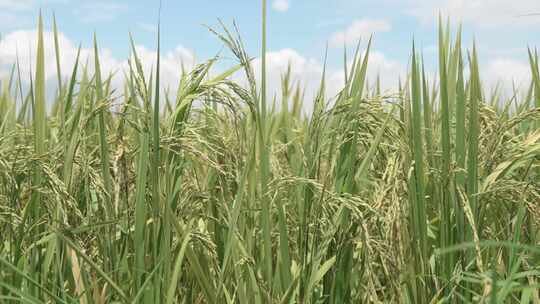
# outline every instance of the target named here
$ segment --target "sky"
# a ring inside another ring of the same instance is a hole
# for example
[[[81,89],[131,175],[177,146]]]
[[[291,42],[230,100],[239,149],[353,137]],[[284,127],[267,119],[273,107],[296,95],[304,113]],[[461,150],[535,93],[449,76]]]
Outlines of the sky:
[[[370,35],[374,37],[368,76],[373,79],[379,74],[384,88],[394,88],[399,78],[405,76],[413,40],[425,57],[428,69],[433,70],[437,64],[436,27],[438,14],[449,17],[453,25],[463,24],[465,46],[470,47],[475,39],[478,48],[484,81],[492,85],[499,81],[507,84],[513,81],[524,83],[528,76],[527,47],[540,46],[540,1],[536,0],[274,0],[268,0],[268,71],[271,93],[278,90],[280,76],[291,62],[293,69],[293,78],[313,90],[320,81],[325,51],[328,46],[327,79],[329,90],[337,90],[343,81],[343,50],[346,45],[349,55],[360,38],[363,46]],[[18,55],[24,72],[29,73],[35,50],[37,18],[41,9],[44,19],[47,63],[46,72],[48,78],[55,79],[54,46],[52,32],[52,14],[56,15],[60,36],[63,76],[67,77],[75,58],[77,47],[81,42],[83,57],[91,57],[92,35],[96,33],[100,47],[100,56],[106,69],[121,70],[129,54],[129,32],[132,34],[146,69],[150,69],[156,58],[155,53],[159,0],[0,0],[0,74],[5,74]],[[223,68],[236,64],[231,54],[224,51],[223,45],[206,27],[219,28],[218,18],[230,27],[235,20],[250,56],[256,57],[260,54],[261,0],[200,0],[196,1],[162,0],[161,20],[162,36],[162,77],[167,85],[175,85],[182,65],[191,66],[219,54],[223,57],[219,66]],[[260,65],[256,59],[255,70]]]

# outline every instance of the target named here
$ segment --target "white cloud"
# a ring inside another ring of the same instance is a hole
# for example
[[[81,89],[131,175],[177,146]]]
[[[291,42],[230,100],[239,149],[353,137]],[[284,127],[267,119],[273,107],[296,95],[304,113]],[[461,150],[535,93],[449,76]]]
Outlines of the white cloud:
[[[305,91],[304,110],[308,113],[312,110],[314,97],[319,88],[324,67],[321,61],[317,59],[305,57],[295,50],[291,49],[283,49],[267,53],[267,94],[270,99],[276,96],[279,100],[281,96],[281,76],[286,72],[290,63],[291,66],[291,79],[294,84],[300,84]],[[371,51],[367,74],[372,85],[376,78],[380,75],[382,89],[393,89],[397,88],[398,76],[404,74],[405,68],[398,62],[387,58],[383,53],[376,51]],[[326,98],[332,98],[344,87],[344,74],[342,70],[327,67],[325,83],[326,87]],[[255,75],[258,78],[260,74],[261,61],[258,57],[253,63]]]
[[[286,71],[290,62],[292,69],[292,80],[295,84],[299,83],[306,93],[304,111],[309,112],[312,108],[313,99],[319,87],[323,70],[322,58],[309,58],[292,49],[282,49],[267,53],[267,73],[268,89],[267,93],[270,100],[275,96],[279,99],[281,95],[281,77]],[[34,29],[30,31],[17,31],[9,33],[0,40],[0,74],[5,74],[16,60],[18,52],[23,79],[28,79],[31,65],[35,71],[35,53],[37,46],[37,33]],[[188,72],[196,63],[196,57],[194,51],[178,45],[175,49],[164,51],[161,55],[161,84],[163,88],[169,88],[174,93],[178,84],[183,65]],[[398,76],[402,74],[404,69],[401,64],[388,58],[381,52],[373,51],[370,56],[368,76],[372,85],[379,74],[384,89],[395,88]],[[112,72],[117,72],[113,79],[114,87],[121,88],[123,81],[123,72],[127,67],[127,60],[113,55],[110,49],[100,48],[100,61],[104,77]],[[64,80],[69,77],[75,60],[78,45],[71,40],[63,33],[59,33],[59,44],[61,51],[61,59],[62,75]],[[44,37],[45,56],[46,60],[45,66],[46,80],[51,83],[50,94],[55,91],[56,67],[54,51],[54,36],[52,32],[46,30]],[[342,89],[344,82],[343,70],[328,67],[326,77],[327,97],[332,97]],[[157,55],[155,50],[139,44],[136,49],[146,75],[150,74],[151,69],[155,69]],[[89,71],[93,72],[93,52],[92,47],[81,49],[81,63],[89,63]],[[252,61],[257,78],[260,74],[261,62],[259,58]]]
[[[488,89],[493,88],[497,85],[500,85],[504,92],[508,93],[512,93],[512,85],[514,82],[519,90],[527,89],[530,79],[530,68],[527,62],[520,61],[509,58],[500,57],[489,62],[483,71],[481,71],[481,76],[483,77]]]
[[[299,83],[306,89],[306,93],[313,94],[317,89],[320,83],[323,70],[322,64],[316,59],[304,57],[295,50],[289,48],[267,53],[267,79],[268,85],[267,94],[269,98],[276,96],[280,97],[281,91],[281,77],[286,72],[290,63],[291,66],[291,79],[295,84]],[[254,71],[257,78],[259,78],[261,70],[261,61],[258,57],[253,63]],[[309,99],[314,95],[309,95],[305,97]]]
[[[529,14],[540,13],[540,1],[536,0],[521,0],[517,1],[499,0],[435,0],[431,1],[413,0],[413,9],[409,10],[412,15],[416,16],[425,23],[432,24],[440,13],[453,19],[460,19],[465,22],[469,22],[482,27],[493,27],[503,25],[523,25],[540,24],[540,16],[525,16]]]
[[[162,88],[170,88],[175,90],[178,85],[182,71],[190,71],[196,63],[196,58],[194,52],[182,46],[179,46],[174,49],[161,54],[160,61],[160,80]],[[137,54],[142,64],[143,69],[146,75],[149,75],[152,69],[155,69],[157,56],[157,52],[139,44],[136,48]]]
[[[379,77],[381,82],[381,88],[384,90],[397,90],[399,77],[404,78],[406,73],[406,69],[404,65],[397,61],[389,58],[383,53],[379,51],[372,51],[369,56],[368,69],[367,76],[372,86],[377,77]]]
[[[343,31],[336,32],[331,36],[330,41],[331,45],[337,47],[341,47],[345,44],[355,43],[361,38],[366,38],[372,34],[378,32],[386,32],[390,31],[392,27],[389,21],[382,19],[359,19],[361,20],[356,20]]]
[[[23,77],[29,74],[31,66],[35,68],[35,52],[37,48],[37,31],[33,30],[23,31],[15,31],[8,34],[0,41],[0,66],[4,67],[12,64],[16,62],[18,56]],[[60,64],[62,68],[62,76],[67,77],[70,73],[75,61],[78,47],[61,32],[58,36],[60,52]],[[47,79],[56,75],[56,67],[54,43],[54,32],[46,31],[44,32],[45,70]],[[112,52],[108,49],[100,49],[100,61],[104,68],[105,73],[111,72],[116,68],[120,67],[121,61],[112,56]],[[81,50],[81,61],[84,62],[94,53],[91,49],[85,48]]]
[[[287,0],[274,0],[272,4],[272,8],[277,11],[283,12],[288,11],[289,7],[289,1]]]
[[[19,59],[23,80],[28,80],[31,67],[35,72],[35,52],[37,48],[37,30],[15,31],[3,36],[0,42],[0,75],[6,75],[12,65]],[[179,46],[172,50],[161,53],[161,81],[163,88],[170,87],[175,91],[183,68],[189,71],[195,64],[195,52],[181,46]],[[118,88],[122,87],[123,79],[123,70],[127,70],[127,59],[115,57],[110,49],[100,48],[99,55],[103,78],[111,73],[116,73],[113,79],[113,85]],[[63,80],[70,76],[75,62],[78,46],[63,33],[59,32],[60,63]],[[45,31],[44,36],[45,66],[46,81],[55,80],[57,75],[53,32]],[[150,74],[151,69],[155,67],[157,52],[141,45],[137,45],[136,49],[146,75]],[[87,63],[90,73],[94,68],[94,52],[92,48],[81,48],[80,65]],[[50,89],[55,90],[56,86]]]
[[[277,102],[276,107],[280,108],[282,91],[281,80],[282,76],[286,73],[290,64],[291,67],[291,88],[296,90],[298,85],[305,92],[303,112],[309,113],[312,111],[314,98],[320,85],[323,71],[323,66],[319,60],[312,58],[306,58],[294,49],[286,48],[267,53],[266,68],[267,90],[267,97],[270,103],[276,98]],[[327,97],[333,97],[343,85],[343,78],[338,71],[331,71],[327,69],[326,75],[326,93]],[[261,58],[259,57],[253,61],[253,68],[258,85],[260,85],[261,62]],[[242,83],[247,83],[243,74],[237,79]]]

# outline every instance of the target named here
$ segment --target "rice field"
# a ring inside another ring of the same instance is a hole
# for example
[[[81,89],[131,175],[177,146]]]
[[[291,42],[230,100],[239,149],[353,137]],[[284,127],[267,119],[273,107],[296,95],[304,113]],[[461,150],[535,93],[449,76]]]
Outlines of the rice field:
[[[92,68],[79,56],[68,80],[59,78],[53,96],[46,82],[42,21],[40,16],[35,68],[32,75],[21,75],[17,61],[0,88],[0,303],[331,303],[540,303],[540,71],[537,50],[529,49],[530,81],[505,98],[501,91],[485,89],[476,49],[464,49],[460,32],[439,21],[437,77],[428,77],[421,54],[412,41],[408,75],[393,92],[382,92],[379,83],[367,80],[371,43],[365,39],[354,54],[345,54],[345,85],[337,95],[328,97],[324,72],[314,100],[305,100],[303,88],[292,82],[289,71],[283,74],[280,92],[268,92],[266,76],[266,4],[263,0],[262,54],[247,54],[237,29],[224,25],[211,31],[235,57],[238,63],[219,73],[210,72],[220,58],[213,58],[182,74],[174,94],[165,94],[160,81],[160,62],[157,56],[152,74],[145,74],[133,43],[128,69],[113,77],[124,77],[123,87],[114,88],[111,75],[101,73],[97,38]],[[262,57],[262,75],[254,75],[252,56]],[[59,71],[62,52],[56,43],[56,64]],[[232,78],[240,72],[247,80],[245,84]],[[304,114],[305,104],[312,104],[313,112]]]

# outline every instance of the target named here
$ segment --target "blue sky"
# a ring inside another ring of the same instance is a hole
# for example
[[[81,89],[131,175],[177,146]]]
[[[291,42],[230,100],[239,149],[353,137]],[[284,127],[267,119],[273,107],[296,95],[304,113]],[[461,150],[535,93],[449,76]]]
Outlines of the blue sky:
[[[269,59],[271,79],[277,79],[289,61],[295,64],[295,76],[308,85],[317,82],[320,73],[326,45],[329,44],[329,79],[338,86],[341,76],[343,44],[351,46],[360,38],[366,38],[374,32],[374,56],[370,75],[380,73],[383,80],[390,88],[406,70],[413,36],[425,55],[429,66],[436,64],[436,20],[439,12],[452,18],[454,24],[463,22],[466,44],[470,45],[474,36],[477,40],[484,77],[488,82],[518,80],[527,76],[526,46],[540,46],[540,14],[540,0],[292,0],[269,0],[268,37]],[[112,66],[120,66],[129,53],[128,32],[132,32],[136,42],[151,67],[156,31],[159,1],[141,0],[0,0],[0,32],[3,38],[0,42],[0,69],[13,62],[15,51],[25,53],[32,47],[37,16],[41,8],[47,27],[50,31],[54,11],[62,36],[64,56],[72,57],[79,42],[89,49],[93,30],[96,31],[106,61]],[[254,56],[259,55],[260,35],[260,0],[203,0],[193,1],[163,0],[161,13],[163,53],[165,63],[171,66],[165,74],[173,84],[179,62],[200,62],[216,54],[222,49],[222,45],[203,25],[216,26],[218,17],[230,25],[232,20],[236,21],[250,53]],[[234,64],[231,60],[224,59],[222,65]],[[54,68],[52,64],[49,76],[54,77]],[[65,65],[69,65],[71,59],[65,58]]]

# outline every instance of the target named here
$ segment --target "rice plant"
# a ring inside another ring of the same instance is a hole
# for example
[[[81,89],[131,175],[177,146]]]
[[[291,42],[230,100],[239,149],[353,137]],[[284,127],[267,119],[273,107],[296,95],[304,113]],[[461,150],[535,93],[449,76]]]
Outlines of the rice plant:
[[[151,75],[144,72],[133,38],[128,70],[122,71],[123,87],[114,88],[111,75],[102,74],[96,35],[91,67],[78,54],[68,80],[59,77],[54,100],[48,100],[44,71],[43,21],[39,17],[35,70],[28,80],[16,62],[0,89],[0,303],[431,303],[540,303],[540,127],[540,71],[537,50],[528,51],[531,80],[525,93],[517,90],[509,100],[485,89],[475,47],[469,50],[462,47],[461,28],[453,34],[450,26],[439,22],[438,77],[430,80],[423,59],[412,41],[408,78],[392,93],[381,93],[379,84],[368,86],[371,39],[350,58],[345,57],[345,84],[337,95],[328,97],[324,71],[314,100],[305,100],[301,86],[291,81],[291,66],[282,78],[281,92],[274,105],[266,95],[266,1],[262,1],[262,66],[259,84],[236,25],[209,29],[237,59],[237,64],[220,73],[210,73],[220,57],[213,58],[183,73],[174,94],[167,94],[160,82],[160,35],[157,31],[157,57]],[[57,29],[54,24],[57,75],[62,69]],[[247,78],[246,86],[231,79],[240,72]],[[302,113],[308,102],[314,104],[312,113]]]

